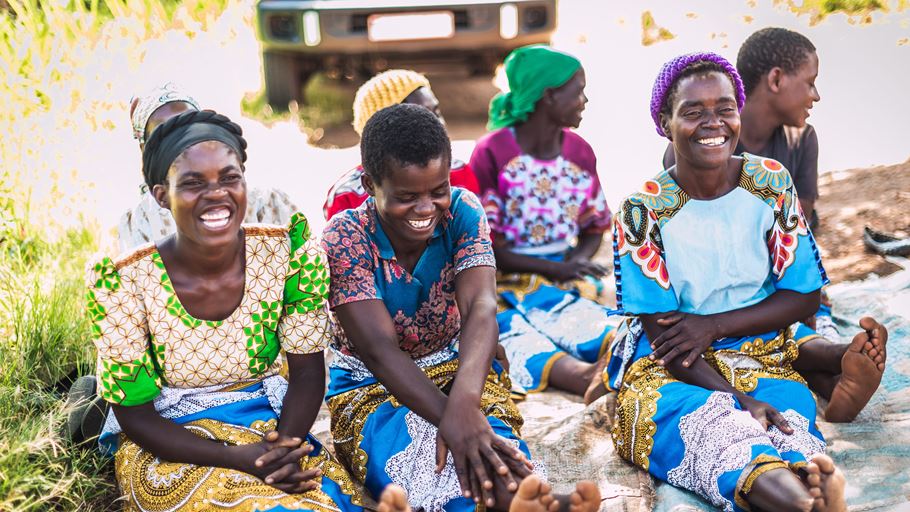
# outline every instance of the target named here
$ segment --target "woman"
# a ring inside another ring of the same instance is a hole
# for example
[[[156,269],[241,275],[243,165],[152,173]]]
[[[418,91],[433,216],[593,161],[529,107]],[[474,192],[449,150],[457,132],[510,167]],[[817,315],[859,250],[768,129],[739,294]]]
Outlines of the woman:
[[[362,135],[363,129],[370,117],[381,109],[397,104],[414,104],[426,108],[444,122],[439,106],[439,102],[434,94],[426,77],[412,70],[394,69],[379,73],[363,84],[357,91],[353,104],[353,127],[358,135]],[[345,173],[329,190],[323,209],[326,221],[342,210],[356,208],[367,199],[368,194],[361,185],[362,164]],[[450,177],[451,184],[478,193],[478,187],[476,179],[469,166],[460,160],[453,159]]]
[[[167,120],[148,139],[143,157],[144,180],[160,206],[172,213],[177,233],[128,252],[113,260],[105,258],[89,269],[88,306],[98,358],[99,394],[113,406],[100,442],[109,450],[115,450],[115,474],[129,510],[288,510],[361,511],[360,498],[348,474],[308,432],[318,412],[324,384],[323,354],[327,317],[324,305],[329,283],[323,256],[303,215],[295,214],[288,227],[241,225],[247,202],[244,168],[247,147],[239,126],[215,112],[191,110]],[[277,375],[283,361],[278,350],[286,351],[289,379]]]
[[[370,198],[356,209],[341,212],[330,220],[322,236],[332,278],[329,303],[334,313],[335,337],[328,400],[337,455],[356,479],[374,494],[391,482],[406,489],[411,504],[428,512],[472,510],[478,505],[504,510],[544,510],[556,500],[532,473],[528,449],[520,435],[522,419],[509,394],[509,378],[492,358],[496,345],[494,263],[485,217],[475,195],[449,186],[451,147],[443,125],[430,111],[413,105],[394,105],[378,112],[366,123],[360,148],[365,172],[362,183]],[[581,510],[596,510],[600,494],[593,483],[585,482],[567,500]]]
[[[591,299],[599,299],[605,268],[592,261],[612,218],[596,172],[596,159],[590,145],[570,129],[578,127],[586,101],[584,71],[577,58],[539,44],[515,49],[504,62],[511,92],[498,95],[491,103],[489,129],[494,130],[479,140],[470,162],[480,184],[482,201],[490,225],[498,269],[497,280],[501,311],[498,316],[500,339],[510,363],[510,376],[528,391],[540,391],[550,385],[582,396],[596,373],[594,364],[604,352],[612,332],[606,309]]]
[[[199,105],[191,96],[182,91],[174,84],[169,82],[142,95],[133,98],[130,103],[130,116],[134,139],[138,141],[140,150],[144,149],[146,141],[154,130],[168,119],[181,113],[192,110],[199,110]],[[174,233],[175,229],[174,220],[168,210],[160,207],[152,193],[143,185],[140,190],[142,197],[136,206],[122,215],[118,224],[117,233],[120,250],[125,251],[146,243],[158,240]],[[284,192],[274,189],[258,189],[254,188],[247,191],[247,207],[244,219],[245,223],[287,224],[296,208]]]
[[[776,161],[748,154],[733,156],[740,130],[739,112],[744,102],[742,83],[734,67],[717,54],[703,53],[680,56],[664,65],[653,88],[651,110],[658,132],[672,141],[678,164],[646,182],[641,191],[625,199],[614,226],[618,306],[634,318],[618,333],[604,380],[619,388],[613,438],[618,454],[660,479],[692,491],[724,510],[845,510],[844,478],[825,453],[825,443],[815,424],[816,401],[792,365],[798,353],[793,324],[818,309],[820,288],[827,280],[788,172]],[[703,356],[680,351],[679,340],[705,342],[710,346]]]

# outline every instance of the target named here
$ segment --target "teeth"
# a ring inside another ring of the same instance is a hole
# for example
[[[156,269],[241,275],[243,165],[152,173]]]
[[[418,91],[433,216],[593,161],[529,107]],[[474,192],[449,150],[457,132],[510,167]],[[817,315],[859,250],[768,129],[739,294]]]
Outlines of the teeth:
[[[433,219],[429,218],[424,220],[409,220],[408,223],[413,227],[417,229],[423,229],[427,227],[431,224]]]
[[[230,217],[230,211],[226,208],[222,208],[214,210],[204,213],[199,217],[203,220],[220,220],[225,219]]]
[[[721,145],[726,141],[726,137],[720,136],[722,137],[706,138],[696,140],[700,144],[710,146],[717,146]]]

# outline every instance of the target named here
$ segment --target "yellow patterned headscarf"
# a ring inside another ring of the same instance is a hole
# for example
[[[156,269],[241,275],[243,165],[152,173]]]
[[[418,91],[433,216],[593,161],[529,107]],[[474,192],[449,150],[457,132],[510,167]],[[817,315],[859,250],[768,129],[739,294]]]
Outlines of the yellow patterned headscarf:
[[[422,74],[409,70],[395,69],[383,72],[373,77],[361,86],[356,93],[353,105],[353,127],[360,136],[366,123],[375,113],[384,108],[400,103],[409,95],[420,87],[429,87],[429,82]]]

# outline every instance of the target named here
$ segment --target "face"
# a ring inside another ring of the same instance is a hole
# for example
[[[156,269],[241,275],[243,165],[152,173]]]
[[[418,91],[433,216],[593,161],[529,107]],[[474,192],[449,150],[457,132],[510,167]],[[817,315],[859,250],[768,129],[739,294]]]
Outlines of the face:
[[[558,88],[547,90],[545,94],[550,110],[550,118],[561,127],[577,128],[580,124],[585,106],[588,100],[584,92],[586,84],[584,69],[579,69],[568,82]]]
[[[247,203],[245,178],[242,166],[236,154],[226,144],[216,141],[206,141],[194,145],[185,150],[174,162],[170,168],[166,184],[155,186],[152,191],[161,206],[170,210],[173,216],[180,236],[194,241],[200,245],[212,247],[235,242],[245,214]]]
[[[153,130],[171,118],[184,112],[195,109],[190,104],[182,101],[174,101],[163,105],[155,110],[148,119],[145,129],[145,139],[147,141]],[[144,149],[144,144],[139,145]]]
[[[410,245],[427,242],[431,237],[436,227],[444,217],[451,203],[451,193],[449,180],[450,166],[444,162],[442,158],[431,159],[425,167],[417,165],[396,166],[388,172],[380,185],[373,182],[367,174],[363,174],[363,184],[370,195],[374,197],[379,216],[390,239],[395,245]]]
[[[430,88],[425,86],[423,86],[410,93],[401,103],[413,104],[424,107],[435,115],[445,124],[445,122],[439,107],[439,102]]]
[[[820,96],[815,84],[819,69],[819,62],[816,52],[810,52],[806,60],[798,69],[791,73],[781,73],[777,84],[778,88],[776,107],[785,125],[799,127],[805,126],[814,102],[820,101]]]
[[[661,115],[664,131],[670,135],[678,161],[684,161],[697,168],[712,168],[726,164],[733,153],[740,133],[740,118],[736,101],[735,91],[729,77],[719,71],[685,77],[678,83],[670,118]]]

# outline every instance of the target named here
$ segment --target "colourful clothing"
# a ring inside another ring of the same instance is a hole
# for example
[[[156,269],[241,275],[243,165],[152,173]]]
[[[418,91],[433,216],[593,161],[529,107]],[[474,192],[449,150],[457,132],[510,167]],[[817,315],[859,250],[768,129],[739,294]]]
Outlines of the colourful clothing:
[[[715,340],[703,358],[736,389],[778,408],[795,431],[786,436],[774,427],[766,431],[731,395],[682,383],[648,358],[652,349],[637,316],[628,322],[617,332],[604,378],[606,385],[619,391],[613,435],[618,454],[660,479],[690,490],[725,510],[749,509],[744,499],[756,477],[771,469],[800,466],[815,454],[824,452],[825,443],[815,424],[816,404],[804,381],[791,367],[798,354],[797,337],[803,336],[795,325],[779,331]],[[789,172],[778,162],[745,153],[739,186],[724,196],[711,200],[691,200],[666,170],[647,182],[641,191],[625,199],[616,220],[614,237],[618,306],[630,315],[678,311],[696,314],[722,313],[756,304],[781,289],[810,294],[828,282],[813,238],[806,225]]]
[[[484,208],[494,237],[503,237],[516,253],[561,261],[580,234],[602,234],[610,224],[611,216],[596,171],[596,159],[590,146],[578,135],[567,129],[563,131],[562,153],[554,160],[542,161],[523,153],[512,129],[506,128],[488,134],[479,140],[470,162],[481,186]],[[607,347],[612,330],[606,309],[596,302],[603,290],[603,283],[585,280],[557,285],[539,275],[498,273],[497,280],[501,311],[498,315],[500,339],[510,362],[510,374],[516,383],[528,390],[539,391],[546,388],[550,369],[557,359],[568,354],[587,362],[595,362]]]
[[[360,165],[345,173],[329,190],[323,207],[323,212],[326,220],[330,219],[339,212],[349,209],[357,208],[361,204],[369,197],[361,183],[361,178],[364,172],[362,166]],[[470,167],[461,160],[453,159],[451,165],[450,182],[452,187],[460,187],[470,191],[475,194],[479,194],[479,187],[475,176]]]
[[[112,260],[107,257],[91,267],[88,277],[88,307],[98,359],[99,396],[115,405],[130,406],[152,403],[161,416],[183,424],[199,435],[231,444],[253,443],[277,424],[288,382],[278,374],[283,362],[279,350],[297,354],[320,352],[326,346],[328,317],[324,306],[328,288],[328,274],[321,251],[310,235],[308,223],[302,215],[295,214],[288,229],[268,226],[245,226],[246,283],[241,303],[224,321],[197,320],[182,307],[156,246],[148,244]],[[101,439],[103,446],[116,450],[116,475],[129,510],[190,510],[197,503],[221,503],[219,510],[288,510],[303,507],[313,510],[360,510],[359,499],[347,474],[319,447],[303,464],[324,469],[321,488],[299,495],[288,495],[247,474],[236,471],[176,463],[164,463],[123,435],[114,414],[110,414]]]
[[[392,246],[379,221],[374,200],[370,198],[358,208],[342,212],[331,219],[323,234],[323,243],[330,265],[332,282],[329,302],[332,308],[362,300],[382,300],[395,326],[401,350],[409,354],[430,379],[443,390],[454,380],[458,365],[457,341],[462,323],[455,299],[455,278],[458,273],[474,267],[495,265],[487,224],[478,200],[471,192],[454,189],[449,213],[439,224],[413,271],[409,272],[399,265]],[[411,505],[432,512],[474,509],[474,502],[462,497],[451,457],[442,473],[435,472],[436,427],[397,401],[364,365],[337,320],[327,402],[330,410],[336,453],[357,481],[363,482],[374,497],[392,481],[406,489]],[[496,363],[484,386],[480,407],[496,433],[511,440],[528,455],[527,446],[520,440],[521,416],[509,396],[510,380]]]
[[[120,250],[126,252],[142,245],[162,239],[176,232],[176,226],[169,210],[160,207],[151,192],[142,192],[142,198],[136,206],[122,215],[117,228],[117,237]],[[291,216],[297,209],[290,199],[284,192],[274,189],[248,189],[247,208],[244,221],[251,224],[255,223],[285,225]]]

